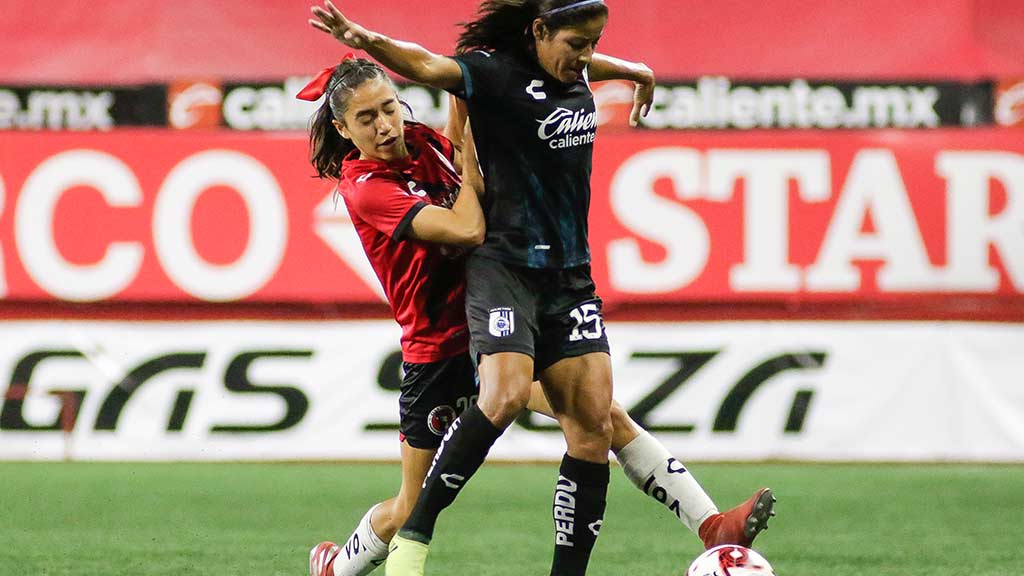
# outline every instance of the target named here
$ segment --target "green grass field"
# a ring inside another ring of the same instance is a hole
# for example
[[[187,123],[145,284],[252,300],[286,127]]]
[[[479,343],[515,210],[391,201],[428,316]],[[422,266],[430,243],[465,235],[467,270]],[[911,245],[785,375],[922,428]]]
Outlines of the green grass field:
[[[342,540],[371,503],[391,495],[399,483],[397,465],[339,464],[76,464],[0,463],[0,575],[219,575],[272,576],[305,574],[308,548],[321,539]],[[774,487],[779,498],[778,516],[756,544],[782,576],[1004,576],[1024,573],[1021,518],[1024,513],[1024,468],[1017,466],[783,465],[695,465],[691,468],[721,507],[733,505],[762,483]],[[550,500],[556,465],[486,465],[440,521],[427,573],[439,575],[536,576],[547,574],[552,547]],[[595,576],[680,575],[700,550],[699,541],[661,507],[636,490],[615,467],[603,531],[588,574]]]

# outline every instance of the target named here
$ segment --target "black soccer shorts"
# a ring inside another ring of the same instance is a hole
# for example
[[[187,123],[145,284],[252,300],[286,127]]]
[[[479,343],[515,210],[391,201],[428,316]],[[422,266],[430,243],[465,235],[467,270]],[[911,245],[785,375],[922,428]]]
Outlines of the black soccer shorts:
[[[534,377],[560,360],[595,352],[609,353],[610,349],[602,316],[602,300],[596,295],[589,265],[565,269],[534,269],[516,266],[482,256],[470,256],[467,265],[467,315],[471,338],[471,352],[474,360],[478,360],[480,355],[504,352],[518,352],[534,357]]]
[[[403,363],[404,375],[401,386],[399,402],[400,410],[400,428],[402,437],[411,447],[423,449],[436,449],[451,423],[467,408],[475,403],[478,395],[478,385],[474,363],[467,352],[432,363]]]

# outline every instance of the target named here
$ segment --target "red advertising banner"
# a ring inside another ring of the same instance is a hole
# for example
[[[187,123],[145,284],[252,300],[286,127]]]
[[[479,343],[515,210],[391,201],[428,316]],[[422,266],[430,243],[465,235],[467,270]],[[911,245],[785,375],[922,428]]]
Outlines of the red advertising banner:
[[[1024,75],[1024,43],[1020,42],[1024,3],[1014,0],[864,0],[853,2],[808,2],[804,0],[771,0],[763,2],[710,2],[695,0],[607,0],[611,15],[601,40],[601,52],[648,64],[664,79],[712,74],[748,78],[896,79],[911,78],[966,79]],[[308,25],[309,7],[323,2],[267,0],[180,0],[170,3],[153,0],[134,0],[130,11],[121,0],[62,3],[61,18],[55,18],[49,3],[9,2],[0,23],[0,81],[59,84],[144,82],[172,77],[250,79],[309,74],[336,62],[348,49]],[[350,0],[337,3],[348,18],[370,29],[403,40],[414,41],[439,54],[452,54],[460,29],[456,23],[472,20],[481,0]],[[66,59],[54,50],[54,38],[59,38],[62,51],[76,56]],[[226,44],[244,50],[242,58],[238,50],[224,50]]]
[[[607,279],[608,293],[620,298],[653,300],[795,298],[802,300],[885,299],[947,294],[1022,295],[1024,284],[1024,140],[1005,131],[965,130],[912,134],[905,132],[846,132],[838,135],[806,132],[680,135],[653,132],[600,140],[594,175],[594,211],[591,220],[598,278]]]
[[[809,131],[718,133],[607,131],[596,142],[590,222],[595,279],[607,303],[914,301],[959,295],[1024,305],[1024,141],[1012,130],[938,130],[925,132],[871,131],[822,133]],[[153,131],[103,133],[5,133],[0,143],[0,297],[9,301],[379,303],[379,290],[341,202],[334,198],[332,184],[313,179],[304,135]]]

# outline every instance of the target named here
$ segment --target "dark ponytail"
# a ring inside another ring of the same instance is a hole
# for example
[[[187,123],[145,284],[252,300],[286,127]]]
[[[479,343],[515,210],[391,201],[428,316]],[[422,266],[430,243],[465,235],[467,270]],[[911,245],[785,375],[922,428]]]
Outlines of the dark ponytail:
[[[339,179],[343,158],[357,148],[350,140],[343,138],[333,124],[333,119],[342,122],[350,99],[355,90],[365,82],[374,79],[381,79],[393,85],[392,81],[378,64],[362,58],[349,58],[341,62],[335,69],[328,82],[323,103],[311,119],[310,126],[310,160],[319,178]],[[406,104],[401,103],[411,117],[411,111]]]
[[[318,177],[338,179],[343,158],[354,148],[354,143],[341,137],[332,122],[334,116],[328,102],[326,100],[313,117],[310,127],[310,158]]]
[[[595,17],[608,15],[608,7],[602,2],[590,3],[558,12],[549,16],[544,16],[548,12],[574,4],[580,0],[484,0],[478,9],[475,21],[460,24],[463,30],[458,39],[456,52],[460,54],[475,50],[528,53],[533,48],[532,22],[540,16],[551,31],[585,22]]]

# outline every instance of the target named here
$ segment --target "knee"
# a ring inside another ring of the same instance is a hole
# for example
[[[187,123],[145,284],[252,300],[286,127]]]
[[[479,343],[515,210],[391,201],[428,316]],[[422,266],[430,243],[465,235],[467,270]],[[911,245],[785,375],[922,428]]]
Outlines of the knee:
[[[613,427],[612,420],[608,414],[584,414],[577,418],[573,426],[565,427],[567,434],[567,443],[577,451],[595,456],[600,455],[606,455],[611,446],[613,435]],[[572,429],[571,437],[567,432]]]
[[[597,418],[592,422],[589,434],[597,441],[606,446],[610,445],[610,442],[613,435],[614,428],[612,419],[610,417]]]
[[[529,401],[532,381],[533,360],[527,356],[518,354],[499,354],[492,357],[485,357],[480,366],[481,389],[478,404],[483,413],[498,427],[505,428],[527,407]]]
[[[626,411],[617,402],[613,402],[611,407],[610,416],[610,420],[612,428],[612,436],[611,447],[616,452],[627,444],[637,436],[640,432],[640,427],[634,422]]]
[[[529,401],[530,393],[529,381],[524,384],[507,381],[496,387],[492,386],[490,390],[481,393],[478,403],[480,408],[492,423],[501,428],[507,427],[519,414],[525,410]]]
[[[628,415],[610,398],[604,399],[598,396],[575,404],[572,411],[573,418],[584,434],[598,438],[611,438],[616,423],[621,423],[624,419],[628,419]]]
[[[609,417],[610,423],[612,427],[613,433],[617,434],[633,430],[636,426],[626,411],[618,403],[613,401],[611,405]]]

